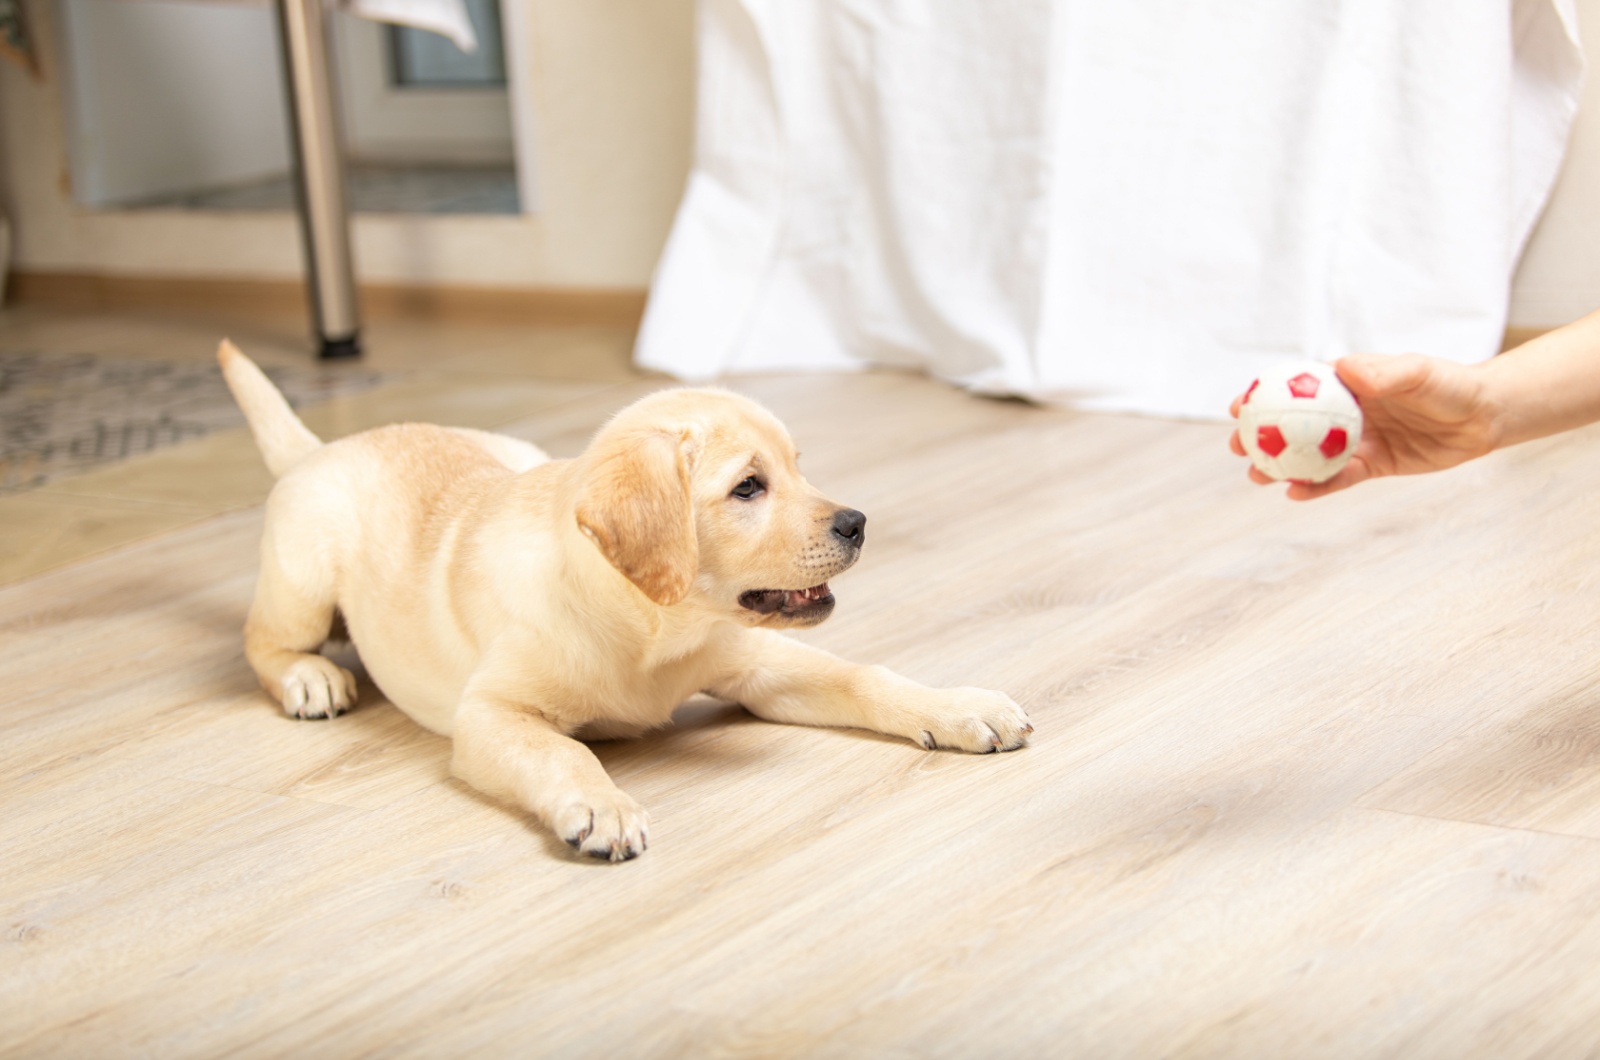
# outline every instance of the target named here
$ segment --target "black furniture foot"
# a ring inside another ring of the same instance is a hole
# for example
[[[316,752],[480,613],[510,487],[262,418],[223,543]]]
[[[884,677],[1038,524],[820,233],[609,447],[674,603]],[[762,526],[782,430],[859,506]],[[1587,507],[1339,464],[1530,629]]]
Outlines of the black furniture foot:
[[[361,356],[362,350],[358,333],[340,338],[321,337],[318,358],[322,360],[331,360],[357,358]]]

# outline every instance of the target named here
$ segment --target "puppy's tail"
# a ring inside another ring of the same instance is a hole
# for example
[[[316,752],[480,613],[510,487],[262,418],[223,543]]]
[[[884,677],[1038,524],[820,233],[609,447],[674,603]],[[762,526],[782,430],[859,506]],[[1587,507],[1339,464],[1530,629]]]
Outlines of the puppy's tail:
[[[276,478],[324,444],[297,417],[282,394],[249,358],[227,339],[220,344],[217,356],[227,385],[244,413],[267,466]]]

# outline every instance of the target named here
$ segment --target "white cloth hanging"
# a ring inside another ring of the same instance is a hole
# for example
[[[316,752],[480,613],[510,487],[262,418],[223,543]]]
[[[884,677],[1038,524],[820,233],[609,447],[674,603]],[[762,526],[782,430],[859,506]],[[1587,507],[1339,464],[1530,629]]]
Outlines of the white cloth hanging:
[[[432,31],[448,38],[465,53],[476,53],[478,46],[476,34],[463,0],[342,0],[341,5],[356,15],[375,21],[397,24]]]
[[[745,371],[913,366],[980,391],[1023,395],[1087,408],[1218,418],[1265,358],[1332,358],[1354,350],[1417,351],[1467,361],[1498,350],[1514,266],[1558,172],[1584,72],[1572,0],[1237,0],[1218,6],[1178,0],[982,0],[702,0],[699,11],[699,103],[695,167],[656,278],[635,354],[639,364],[694,381]]]
[[[475,53],[479,43],[464,0],[326,0],[329,7],[346,10],[355,15],[371,20],[431,31],[449,39],[464,52]],[[220,0],[229,3],[240,3],[252,6],[268,6],[273,0]]]

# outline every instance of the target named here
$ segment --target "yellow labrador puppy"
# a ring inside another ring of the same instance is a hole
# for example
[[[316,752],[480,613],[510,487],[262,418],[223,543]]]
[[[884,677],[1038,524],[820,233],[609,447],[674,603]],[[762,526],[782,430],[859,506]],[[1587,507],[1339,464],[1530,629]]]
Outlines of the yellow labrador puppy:
[[[1019,748],[1032,730],[1024,711],[1002,693],[973,688],[931,689],[879,668],[851,664],[776,632],[820,623],[835,607],[828,581],[854,564],[863,545],[865,516],[826,499],[801,476],[788,432],[764,407],[728,391],[676,389],[650,395],[619,413],[575,460],[551,460],[531,443],[478,431],[416,424],[381,427],[325,445],[301,423],[265,375],[227,341],[218,359],[277,483],[267,504],[259,581],[245,631],[247,656],[265,689],[295,718],[334,717],[355,701],[354,677],[318,652],[340,616],[368,671],[392,702],[426,728],[453,737],[453,771],[467,783],[531,812],[582,853],[618,862],[647,848],[647,817],[574,735],[625,735],[664,725],[682,701],[703,690],[775,722],[864,728],[908,738],[926,747],[982,752]]]

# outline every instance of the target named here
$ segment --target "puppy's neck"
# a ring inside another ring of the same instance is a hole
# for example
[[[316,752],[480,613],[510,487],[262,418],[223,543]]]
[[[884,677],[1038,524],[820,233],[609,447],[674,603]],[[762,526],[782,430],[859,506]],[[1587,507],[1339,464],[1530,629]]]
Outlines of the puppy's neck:
[[[712,604],[697,585],[682,601],[666,606],[655,603],[608,560],[594,540],[580,526],[573,510],[584,468],[581,461],[551,461],[509,481],[495,523],[500,542],[490,553],[502,555],[519,546],[523,553],[522,563],[500,569],[500,576],[527,576],[527,585],[538,585],[540,576],[558,578],[562,589],[541,600],[519,599],[518,613],[534,623],[559,625],[608,644],[646,669],[676,663],[708,647],[722,633],[739,627],[734,618]],[[520,598],[519,587],[502,584],[500,591]]]
[[[701,649],[713,638],[719,626],[734,624],[731,618],[714,607],[702,594],[693,590],[684,600],[665,606],[655,603],[607,560],[593,541],[574,524],[564,532],[563,552],[568,561],[561,569],[565,592],[581,611],[580,619],[605,638],[626,643],[641,663],[648,667],[681,659]]]

